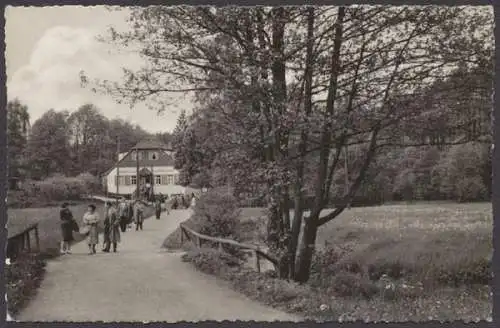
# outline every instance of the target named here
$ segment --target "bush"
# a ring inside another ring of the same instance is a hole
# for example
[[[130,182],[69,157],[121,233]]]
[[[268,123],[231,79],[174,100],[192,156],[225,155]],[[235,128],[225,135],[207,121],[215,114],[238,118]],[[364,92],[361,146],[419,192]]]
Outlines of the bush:
[[[100,190],[100,185],[97,178],[87,173],[83,173],[76,177],[67,177],[59,175],[54,176],[41,181],[25,181],[19,190],[9,191],[8,198],[8,206],[14,208],[37,207],[53,206],[63,201],[74,201],[81,200],[82,195],[94,193]]]
[[[229,269],[240,265],[240,260],[224,252],[221,252],[215,249],[209,248],[203,248],[199,249],[194,247],[191,247],[188,252],[183,255],[182,259],[187,262],[190,262],[194,264],[196,268],[205,273],[214,275],[219,276],[226,274]]]
[[[359,273],[357,274],[346,272],[339,272],[332,277],[330,284],[332,289],[335,294],[342,297],[346,297],[361,296],[366,299],[369,299],[378,294],[379,290],[378,286],[364,275]]]
[[[478,176],[473,178],[466,178],[459,181],[456,186],[456,190],[457,200],[460,202],[465,202],[469,201],[482,200],[486,199],[487,189],[483,182],[482,183],[481,177]]]
[[[237,201],[234,197],[220,190],[213,189],[202,195],[196,203],[192,218],[197,227],[196,231],[209,236],[225,238],[235,238],[237,234],[236,230],[238,222],[238,218],[240,213]]]
[[[45,271],[45,258],[41,255],[25,254],[9,265],[5,265],[5,271],[6,289],[8,301],[8,312],[12,315],[16,315],[26,304],[36,291],[40,284]]]

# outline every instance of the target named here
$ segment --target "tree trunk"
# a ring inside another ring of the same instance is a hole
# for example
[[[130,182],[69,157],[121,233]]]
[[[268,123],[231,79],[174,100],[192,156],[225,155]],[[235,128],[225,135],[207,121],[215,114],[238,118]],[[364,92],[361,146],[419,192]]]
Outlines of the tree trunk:
[[[305,123],[301,132],[301,139],[299,145],[299,151],[300,157],[297,163],[294,196],[294,216],[291,229],[290,237],[288,241],[288,252],[289,270],[290,278],[295,279],[295,275],[296,269],[295,264],[295,259],[297,251],[302,221],[304,206],[304,197],[302,189],[304,184],[304,176],[305,158],[307,150],[308,128]],[[307,43],[306,58],[304,93],[304,110],[306,116],[310,115],[312,108],[312,86],[313,64],[314,26],[315,11],[314,7],[309,7],[307,11],[308,17]]]
[[[316,223],[318,219],[317,217],[310,217],[305,220],[304,228],[301,240],[301,245],[297,259],[297,269],[295,273],[295,280],[298,282],[303,283],[308,281],[310,274],[310,269],[312,262],[312,258],[314,254],[316,238],[317,236],[317,228]]]

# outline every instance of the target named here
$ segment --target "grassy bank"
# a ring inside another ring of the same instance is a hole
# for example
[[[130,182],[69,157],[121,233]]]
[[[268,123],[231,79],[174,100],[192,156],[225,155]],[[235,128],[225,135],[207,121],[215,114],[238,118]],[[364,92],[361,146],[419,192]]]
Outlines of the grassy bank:
[[[184,258],[204,272],[217,275],[232,282],[235,288],[252,298],[281,309],[318,320],[356,320],[381,321],[459,320],[474,321],[491,317],[492,300],[488,284],[491,277],[490,262],[492,251],[492,217],[491,204],[484,203],[470,204],[435,204],[395,205],[353,209],[346,211],[335,220],[320,228],[318,233],[317,248],[310,281],[302,286],[274,278],[272,273],[258,274],[236,266],[227,255],[220,254],[215,250],[190,250]],[[261,244],[265,235],[265,223],[261,209],[242,209],[239,234],[244,241]]]

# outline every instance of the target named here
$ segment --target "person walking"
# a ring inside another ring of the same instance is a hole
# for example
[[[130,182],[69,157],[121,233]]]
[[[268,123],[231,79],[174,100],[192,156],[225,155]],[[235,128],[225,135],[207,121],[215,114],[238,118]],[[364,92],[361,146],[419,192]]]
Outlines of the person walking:
[[[61,251],[60,249],[61,254],[71,254],[71,243],[74,239],[73,234],[74,229],[78,230],[77,225],[72,213],[68,207],[68,203],[63,203],[61,207],[60,213],[61,225],[62,238],[61,245]]]
[[[161,202],[159,198],[157,198],[155,202],[155,209],[156,219],[160,219],[162,209],[161,204]]]
[[[119,226],[121,230],[121,232],[125,232],[127,228],[128,220],[128,207],[126,202],[124,198],[121,198],[118,207],[118,214],[117,214],[119,222]]]
[[[129,201],[126,201],[127,209],[127,227],[130,229],[132,229],[132,224],[134,220],[134,212],[133,203],[130,199]]]
[[[117,252],[117,244],[121,241],[120,230],[120,225],[121,223],[118,215],[117,210],[113,204],[109,203],[106,214],[105,223],[105,228],[107,225],[107,233],[106,237],[105,246],[102,252],[110,252],[111,243],[113,246],[113,252]]]
[[[108,200],[105,204],[104,220],[103,222],[104,226],[103,241],[102,251],[105,252],[107,248],[109,252],[109,247],[110,239],[109,241],[110,228],[110,224],[109,213],[112,207],[112,203]]]
[[[96,254],[96,246],[99,242],[98,233],[97,227],[100,220],[98,213],[95,211],[97,207],[93,204],[89,204],[87,212],[83,215],[83,222],[85,226],[86,230],[87,237],[86,241],[89,248],[89,255]]]
[[[140,227],[141,232],[143,229],[143,219],[144,221],[143,214],[143,207],[141,201],[137,200],[136,199],[134,206],[134,217],[136,228],[135,230],[138,231]]]
[[[194,193],[192,193],[191,204],[190,204],[192,209],[194,209],[194,208],[196,204],[196,197]]]
[[[167,212],[167,215],[171,214],[170,213],[170,203],[168,195],[163,196],[162,194],[162,198],[161,202],[164,204],[166,212]]]

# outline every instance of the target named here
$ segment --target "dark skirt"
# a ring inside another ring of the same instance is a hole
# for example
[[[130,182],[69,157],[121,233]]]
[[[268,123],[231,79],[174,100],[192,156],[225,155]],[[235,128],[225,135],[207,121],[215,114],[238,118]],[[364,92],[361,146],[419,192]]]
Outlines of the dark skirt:
[[[62,238],[64,242],[70,242],[74,240],[73,235],[73,226],[72,222],[65,222],[61,224]]]

